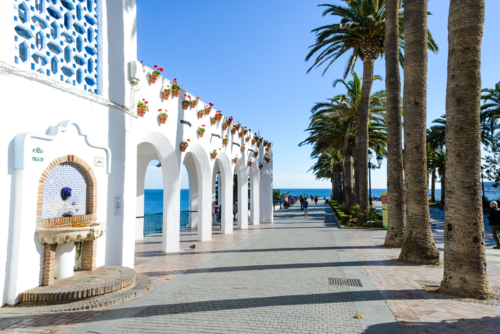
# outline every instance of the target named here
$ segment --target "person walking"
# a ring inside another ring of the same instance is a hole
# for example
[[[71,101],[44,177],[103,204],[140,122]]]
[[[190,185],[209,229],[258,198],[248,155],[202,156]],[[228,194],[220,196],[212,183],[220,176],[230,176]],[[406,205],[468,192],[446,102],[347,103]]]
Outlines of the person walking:
[[[217,206],[216,202],[214,200],[212,207],[212,215],[213,225],[217,224],[216,223]]]
[[[308,204],[307,198],[305,198],[302,204],[303,204],[304,212],[304,217],[308,217],[308,208],[309,202]]]
[[[318,202],[318,197],[316,194],[316,198],[315,196],[314,200],[316,206]]]
[[[494,239],[497,245],[492,248],[496,249],[500,249],[500,235],[499,237],[500,231],[500,209],[498,208],[498,204],[496,201],[492,201],[491,203],[490,201],[490,213],[487,217],[489,220],[489,225],[490,225],[493,236]]]
[[[304,211],[303,207],[303,203],[304,199],[303,196],[300,196],[300,197],[299,201],[300,199],[301,211]]]
[[[233,206],[233,220],[236,220],[238,209],[238,204],[236,201],[235,204]]]

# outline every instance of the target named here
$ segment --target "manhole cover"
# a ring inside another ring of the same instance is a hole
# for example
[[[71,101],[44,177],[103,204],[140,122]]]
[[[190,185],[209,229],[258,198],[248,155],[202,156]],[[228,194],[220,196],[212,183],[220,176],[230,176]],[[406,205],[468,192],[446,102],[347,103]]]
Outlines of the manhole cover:
[[[363,286],[360,280],[358,279],[337,278],[329,278],[329,285],[346,286],[362,287]]]

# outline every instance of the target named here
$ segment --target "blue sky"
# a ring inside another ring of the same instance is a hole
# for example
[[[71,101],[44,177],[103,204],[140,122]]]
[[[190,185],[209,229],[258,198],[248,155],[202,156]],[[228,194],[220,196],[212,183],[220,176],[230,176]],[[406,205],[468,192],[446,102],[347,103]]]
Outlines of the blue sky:
[[[316,181],[313,175],[307,172],[314,162],[310,158],[311,146],[298,147],[298,143],[308,136],[303,130],[308,126],[311,108],[314,103],[343,92],[340,84],[333,90],[332,82],[343,75],[347,58],[341,58],[322,77],[322,68],[305,74],[312,63],[304,61],[309,46],[315,42],[311,29],[336,21],[335,17],[321,17],[322,9],[316,5],[323,3],[341,4],[341,1],[294,0],[248,1],[220,0],[193,0],[171,1],[137,0],[138,26],[138,59],[151,67],[156,64],[164,68],[163,76],[171,79],[176,78],[191,92],[215,103],[215,107],[255,131],[274,144],[274,188],[330,188],[330,182]],[[428,81],[428,110],[427,125],[445,113],[448,23],[449,0],[430,0],[429,5],[429,28],[440,48],[438,55],[429,54]],[[482,55],[482,87],[491,87],[500,80],[498,65],[499,46],[497,32],[500,0],[486,0],[486,21],[484,27]],[[146,189],[162,188],[160,169],[151,166],[146,177]],[[372,173],[372,188],[386,188],[386,160],[382,168]],[[375,73],[385,78],[385,63],[382,58],[375,62]],[[384,82],[375,82],[373,91],[384,89]],[[187,178],[185,173],[180,187],[187,188]],[[362,65],[360,61],[356,67],[357,74],[362,75]]]

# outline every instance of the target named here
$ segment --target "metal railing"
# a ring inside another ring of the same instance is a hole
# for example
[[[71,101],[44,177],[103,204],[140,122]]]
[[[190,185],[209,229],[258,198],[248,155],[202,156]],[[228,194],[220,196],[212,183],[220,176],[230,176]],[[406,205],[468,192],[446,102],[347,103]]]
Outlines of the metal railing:
[[[153,214],[146,214],[135,218],[143,218],[144,222],[143,229],[144,235],[148,235],[152,234],[161,233],[163,232],[163,213],[157,213]],[[186,228],[190,226],[191,218],[191,213],[197,213],[197,211],[180,211],[180,228]]]

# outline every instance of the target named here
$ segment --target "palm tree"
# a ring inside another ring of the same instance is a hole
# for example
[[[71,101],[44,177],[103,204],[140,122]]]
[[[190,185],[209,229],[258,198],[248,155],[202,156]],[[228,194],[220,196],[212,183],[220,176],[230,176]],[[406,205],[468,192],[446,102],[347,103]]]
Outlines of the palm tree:
[[[375,60],[382,54],[385,35],[385,8],[386,0],[344,0],[347,6],[330,5],[326,4],[320,5],[328,8],[323,12],[323,16],[329,15],[341,17],[340,23],[323,26],[313,30],[316,34],[316,43],[311,46],[311,50],[306,57],[307,62],[315,53],[320,52],[314,63],[308,71],[327,63],[323,75],[337,59],[348,51],[353,50],[349,58],[344,77],[352,70],[359,57],[363,62],[363,82],[359,121],[357,136],[359,136],[359,152],[362,152],[358,160],[359,178],[355,181],[359,183],[360,201],[360,211],[365,215],[368,211],[368,164],[367,160],[370,99]],[[399,23],[399,33],[401,41],[403,34],[403,17],[401,12]],[[437,51],[437,46],[430,37],[428,43],[430,50]],[[403,63],[402,51],[400,49],[400,59]],[[404,43],[400,43],[400,48],[404,47]]]
[[[290,191],[281,193],[280,189],[273,189],[273,200],[275,201],[284,200],[286,196],[287,197],[290,192]]]
[[[402,138],[401,91],[401,87],[399,67],[399,24],[400,0],[387,0],[386,16],[385,49],[386,62],[387,118],[387,149],[388,153],[387,160],[388,227],[384,244],[387,247],[400,247],[403,241],[403,236],[406,222],[404,199]]]
[[[443,148],[439,147],[436,151],[432,152],[429,163],[431,170],[433,171],[432,176],[434,178],[437,172],[441,179],[441,201],[444,201],[446,197],[446,154]]]
[[[426,157],[426,93],[427,71],[427,49],[423,48],[427,43],[428,36],[427,29],[427,0],[413,0],[405,2],[405,16],[404,20],[405,32],[404,40],[405,44],[405,63],[403,105],[405,121],[404,132],[405,160],[405,174],[407,218],[405,233],[398,261],[417,264],[440,264],[440,254],[434,243],[430,222],[428,194],[428,183]]]
[[[481,107],[481,121],[486,124],[489,124],[490,128],[493,127],[496,122],[500,116],[500,82],[498,82],[493,89],[485,88],[480,92],[485,93],[481,97],[484,103]]]
[[[430,159],[428,159],[429,166],[431,171],[431,201],[436,202],[435,190],[436,174],[436,168],[433,168],[431,162],[435,153],[438,148],[443,148],[445,139],[443,134],[437,126],[433,126],[429,129],[427,129],[427,141],[430,151]]]
[[[316,179],[320,180],[323,179],[327,179],[331,180],[332,186],[332,196],[334,200],[338,201],[342,201],[342,156],[338,150],[332,149],[327,151],[320,156],[315,164],[310,168],[316,176]]]
[[[497,297],[491,288],[487,272],[480,178],[481,156],[481,128],[480,111],[481,89],[481,44],[485,12],[484,0],[454,0],[450,2],[449,19],[449,44],[446,110],[447,164],[446,168],[448,176],[446,180],[447,196],[445,215],[444,256],[444,272],[439,293],[479,299],[492,299]]]

